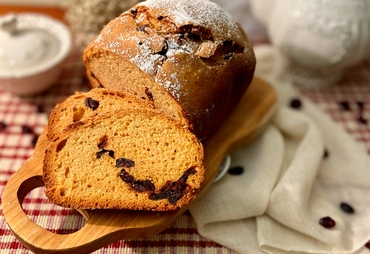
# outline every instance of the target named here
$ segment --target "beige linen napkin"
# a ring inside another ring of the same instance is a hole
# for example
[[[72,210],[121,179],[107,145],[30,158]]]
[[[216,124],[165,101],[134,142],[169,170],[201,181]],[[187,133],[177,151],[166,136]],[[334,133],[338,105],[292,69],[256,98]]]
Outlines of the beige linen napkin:
[[[291,84],[280,55],[272,46],[262,45],[255,48],[257,63],[256,75],[270,82],[276,90],[279,98],[279,107],[271,122],[263,133],[251,143],[232,154],[232,161],[230,167],[241,166],[245,169],[242,175],[226,175],[212,186],[206,194],[189,209],[196,223],[199,233],[203,236],[240,253],[370,253],[364,246],[370,238],[370,158],[364,147],[354,141],[344,130],[340,124],[332,122],[330,118],[305,99],[301,97]],[[329,215],[337,224],[331,228],[325,228],[319,224],[319,220]],[[292,109],[287,106],[292,98],[300,98],[303,106],[299,109]],[[346,213],[339,208],[342,202],[349,204],[356,210],[353,214]],[[324,150],[328,151],[328,156],[324,156]]]

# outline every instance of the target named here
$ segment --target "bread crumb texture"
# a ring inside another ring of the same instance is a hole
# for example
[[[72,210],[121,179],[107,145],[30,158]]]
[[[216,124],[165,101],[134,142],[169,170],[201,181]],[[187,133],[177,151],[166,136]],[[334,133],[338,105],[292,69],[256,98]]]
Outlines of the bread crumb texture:
[[[106,208],[113,209],[152,210],[173,210],[183,206],[195,198],[204,178],[203,153],[203,147],[196,137],[186,128],[169,118],[153,110],[139,109],[125,109],[98,115],[88,119],[83,123],[71,125],[62,132],[58,140],[51,143],[45,154],[43,174],[46,189],[45,193],[51,201],[61,206],[78,209]]]
[[[111,111],[128,108],[154,108],[153,104],[141,98],[116,90],[111,90],[100,88],[96,88],[85,93],[81,92],[77,92],[61,103],[57,104],[50,114],[47,126],[48,130],[47,134],[49,139],[53,140],[57,139],[60,134],[68,125],[78,122],[82,122],[89,118],[99,114]]]

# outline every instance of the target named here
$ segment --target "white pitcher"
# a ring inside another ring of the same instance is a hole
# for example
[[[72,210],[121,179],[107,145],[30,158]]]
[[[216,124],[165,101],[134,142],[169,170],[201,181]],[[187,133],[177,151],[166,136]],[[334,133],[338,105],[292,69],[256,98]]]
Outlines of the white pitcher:
[[[320,87],[334,84],[340,80],[347,69],[354,66],[363,60],[370,57],[370,0],[251,0],[253,13],[266,27],[272,44],[276,45],[287,59],[294,82],[298,85],[314,87]]]

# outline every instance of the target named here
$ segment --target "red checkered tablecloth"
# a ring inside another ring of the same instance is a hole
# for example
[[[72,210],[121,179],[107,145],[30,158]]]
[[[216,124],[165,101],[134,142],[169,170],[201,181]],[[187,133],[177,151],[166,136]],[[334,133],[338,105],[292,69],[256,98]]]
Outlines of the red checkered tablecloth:
[[[300,89],[302,95],[307,97],[324,112],[330,115],[331,119],[344,127],[347,132],[356,140],[363,145],[366,150],[370,153],[370,58],[359,65],[351,69],[339,83],[334,86],[326,88],[308,89]]]
[[[18,169],[33,152],[33,146],[37,135],[41,133],[47,122],[48,114],[57,103],[77,91],[85,91],[89,89],[88,83],[84,76],[84,67],[81,61],[81,55],[75,51],[63,64],[64,69],[60,79],[52,88],[45,92],[36,96],[24,98],[18,97],[0,89],[0,189],[1,193],[12,174]],[[370,60],[351,70],[339,84],[331,88],[319,89],[301,89],[302,96],[307,96],[321,109],[340,125],[344,127],[370,154]],[[147,238],[117,241],[95,252],[96,253],[232,253],[234,252],[200,236],[197,231],[196,226],[189,212],[187,212],[178,218],[172,226],[161,233]],[[68,234],[76,231],[84,225],[85,220],[77,211],[61,208],[49,202],[45,196],[42,187],[32,191],[26,196],[23,205],[26,214],[39,225],[53,232],[60,234]],[[3,214],[1,209],[0,214],[0,253],[30,253],[16,238],[6,224]]]

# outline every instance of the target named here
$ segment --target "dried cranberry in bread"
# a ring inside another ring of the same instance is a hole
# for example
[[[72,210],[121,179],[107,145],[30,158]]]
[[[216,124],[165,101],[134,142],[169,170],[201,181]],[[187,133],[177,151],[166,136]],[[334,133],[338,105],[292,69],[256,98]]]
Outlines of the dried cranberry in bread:
[[[128,109],[101,114],[88,119],[84,122],[76,122],[63,131],[59,138],[50,144],[45,154],[43,173],[46,196],[53,202],[64,207],[79,209],[105,208],[116,209],[145,210],[173,210],[181,207],[190,202],[196,195],[204,178],[203,153],[203,147],[194,134],[174,120],[155,110],[137,109]]]
[[[140,3],[107,24],[98,36],[85,49],[83,59],[87,69],[87,74],[93,87],[100,87],[120,89],[152,101],[157,108],[169,116],[180,121],[193,129],[198,138],[202,139],[208,136],[223,123],[225,119],[238,102],[251,82],[254,73],[255,59],[252,48],[242,28],[231,19],[233,18],[216,4],[206,0],[149,0]]]
[[[120,91],[110,90],[101,88],[97,88],[85,93],[81,92],[77,92],[61,103],[56,105],[50,114],[47,128],[48,128],[47,136],[51,140],[57,139],[61,132],[69,125],[78,121],[83,121],[98,114],[120,109],[131,108],[153,108],[152,103],[149,103],[143,99],[137,97]]]

